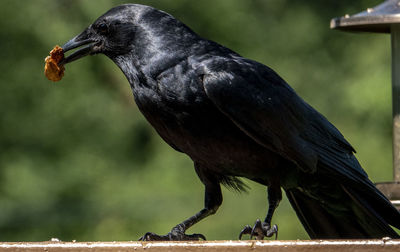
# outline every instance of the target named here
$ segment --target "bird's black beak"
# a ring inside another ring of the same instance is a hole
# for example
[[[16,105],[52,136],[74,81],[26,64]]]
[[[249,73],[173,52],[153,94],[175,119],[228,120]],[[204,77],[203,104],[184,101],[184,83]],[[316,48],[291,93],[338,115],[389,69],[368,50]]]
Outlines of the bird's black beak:
[[[65,44],[62,47],[64,53],[73,49],[80,47],[82,48],[80,48],[68,56],[63,59],[63,60],[59,63],[64,65],[71,62],[79,59],[85,56],[95,54],[99,52],[99,41],[93,40],[95,39],[88,38],[87,33],[85,30],[84,32],[70,40]]]

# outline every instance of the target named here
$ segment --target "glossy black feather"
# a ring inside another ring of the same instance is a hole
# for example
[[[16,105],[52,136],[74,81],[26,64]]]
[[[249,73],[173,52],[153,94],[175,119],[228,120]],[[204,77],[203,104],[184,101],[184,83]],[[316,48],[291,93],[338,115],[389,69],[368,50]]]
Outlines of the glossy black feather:
[[[300,98],[286,82],[267,66],[245,58],[225,47],[200,37],[189,28],[167,13],[142,5],[123,5],[113,9],[102,16],[82,34],[98,42],[102,53],[111,58],[121,69],[129,81],[138,107],[150,123],[164,140],[175,149],[188,155],[196,163],[196,171],[206,188],[206,208],[208,212],[210,205],[215,210],[221,202],[219,183],[240,191],[245,188],[239,178],[244,177],[268,186],[279,185],[285,190],[292,205],[311,238],[377,238],[385,236],[398,237],[389,225],[400,228],[400,214],[375,187],[353,154],[354,149],[328,120]],[[104,23],[108,25],[108,35],[98,29]]]

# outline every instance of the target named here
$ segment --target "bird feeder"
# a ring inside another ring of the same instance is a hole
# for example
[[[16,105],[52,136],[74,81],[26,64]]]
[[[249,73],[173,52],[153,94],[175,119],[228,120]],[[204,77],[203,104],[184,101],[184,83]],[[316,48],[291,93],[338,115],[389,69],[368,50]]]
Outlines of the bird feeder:
[[[393,182],[388,182],[378,183],[377,186],[391,201],[400,210],[400,0],[385,0],[382,4],[351,16],[347,14],[343,17],[333,18],[330,25],[331,29],[336,29],[345,31],[358,32],[391,33],[392,61],[392,106],[393,128]]]

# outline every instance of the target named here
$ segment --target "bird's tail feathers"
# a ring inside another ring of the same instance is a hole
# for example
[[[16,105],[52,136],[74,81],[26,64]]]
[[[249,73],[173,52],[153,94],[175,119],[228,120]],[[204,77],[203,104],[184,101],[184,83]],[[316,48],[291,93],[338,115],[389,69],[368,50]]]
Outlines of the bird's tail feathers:
[[[331,239],[378,238],[386,237],[399,238],[399,235],[389,226],[392,225],[399,228],[400,218],[400,214],[390,203],[386,198],[382,198],[379,193],[375,198],[371,193],[358,192],[351,188],[339,184],[338,187],[333,190],[342,194],[339,198],[346,199],[346,202],[328,202],[336,199],[328,198],[321,198],[321,194],[316,197],[300,189],[294,189],[286,190],[287,197],[307,232],[312,239]]]

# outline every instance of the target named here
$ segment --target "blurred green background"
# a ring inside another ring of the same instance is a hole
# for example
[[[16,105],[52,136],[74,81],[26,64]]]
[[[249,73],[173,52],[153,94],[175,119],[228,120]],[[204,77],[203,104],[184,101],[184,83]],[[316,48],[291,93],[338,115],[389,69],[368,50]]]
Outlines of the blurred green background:
[[[116,66],[104,56],[87,57],[67,66],[64,79],[57,83],[50,82],[43,75],[44,59],[55,44],[61,45],[81,31],[109,8],[128,1],[97,0],[37,0],[33,1],[13,0],[1,0],[0,5],[0,236],[0,241],[41,241],[56,237],[62,240],[86,241],[91,240],[135,240],[148,231],[164,234],[173,226],[203,207],[203,188],[194,171],[190,159],[167,146],[149,125],[136,107],[127,80]],[[329,21],[333,17],[356,13],[381,2],[374,0],[328,0],[320,1],[298,0],[167,0],[139,1],[134,2],[151,5],[170,13],[185,23],[202,36],[218,42],[249,58],[259,61],[275,69],[302,97],[334,123],[358,151],[357,157],[374,182],[391,180],[391,95],[390,72],[390,39],[388,35],[346,33],[329,29]],[[224,189],[224,202],[217,214],[208,218],[192,228],[188,232],[204,233],[208,239],[237,239],[239,231],[246,224],[253,224],[256,218],[264,218],[267,210],[266,188],[248,181],[249,193],[239,194]],[[285,198],[272,221],[280,227],[279,239],[309,239]]]

